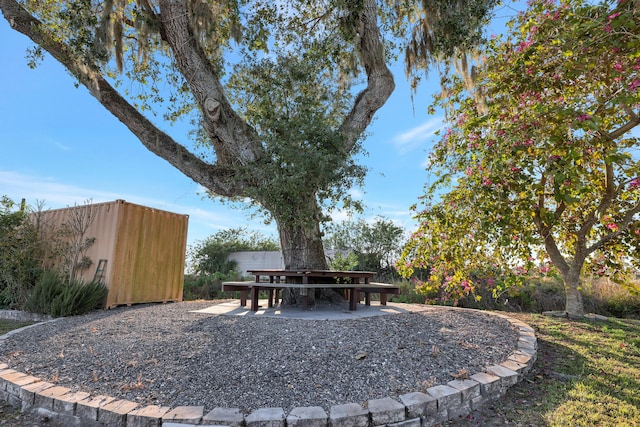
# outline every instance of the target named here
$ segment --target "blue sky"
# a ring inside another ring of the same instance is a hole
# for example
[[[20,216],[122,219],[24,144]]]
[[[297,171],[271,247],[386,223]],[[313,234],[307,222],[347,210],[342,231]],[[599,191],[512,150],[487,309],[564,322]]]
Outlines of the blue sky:
[[[265,226],[260,219],[250,219],[248,213],[211,200],[203,196],[201,187],[145,148],[124,126],[101,106],[84,87],[75,88],[73,78],[50,56],[36,69],[30,69],[25,58],[26,50],[31,44],[25,36],[12,30],[4,19],[0,19],[0,56],[6,63],[0,69],[0,195],[6,195],[16,201],[25,198],[31,206],[38,200],[44,201],[47,208],[58,208],[80,204],[89,199],[99,202],[121,199],[151,207],[189,215],[188,245],[226,228],[244,227],[275,235],[275,226]],[[368,136],[364,145],[369,154],[363,160],[371,170],[363,187],[352,190],[366,205],[365,217],[383,216],[410,230],[414,227],[409,207],[416,202],[426,181],[425,161],[436,130],[442,126],[441,116],[429,116],[426,112],[432,93],[437,90],[437,75],[432,73],[429,84],[423,84],[413,100],[401,64],[394,68],[396,90],[368,129]],[[160,125],[179,141],[186,139],[185,129]]]

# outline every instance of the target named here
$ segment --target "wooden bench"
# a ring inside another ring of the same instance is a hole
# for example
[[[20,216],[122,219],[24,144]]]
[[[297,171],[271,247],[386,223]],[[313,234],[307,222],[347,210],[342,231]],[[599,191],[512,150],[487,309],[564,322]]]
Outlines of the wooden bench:
[[[390,294],[396,295],[400,293],[400,289],[398,286],[382,283],[373,282],[368,284],[364,285],[357,290],[365,294],[365,303],[368,307],[370,304],[370,294],[378,293],[380,296],[380,304],[386,306],[387,302],[387,295]]]
[[[359,292],[365,293],[365,301],[366,305],[370,305],[370,294],[375,293],[380,294],[380,301],[381,305],[386,305],[387,301],[387,294],[399,294],[399,287],[392,285],[380,283],[368,283],[364,284],[354,283],[313,283],[309,284],[285,283],[259,282],[246,281],[244,282],[223,282],[222,287],[222,291],[239,291],[241,294],[241,306],[246,306],[247,296],[250,291],[251,295],[251,311],[256,311],[259,309],[258,302],[258,295],[260,290],[264,290],[268,291],[268,307],[271,308],[274,304],[274,290],[276,303],[278,302],[278,292],[283,289],[291,288],[304,290],[311,289],[343,289],[349,291],[349,310],[356,310],[359,299]],[[307,308],[307,297],[306,292],[301,292],[303,308]]]
[[[222,291],[227,292],[240,292],[241,297],[240,299],[240,303],[242,307],[246,306],[247,302],[247,297],[252,285],[256,283],[253,282],[223,282],[222,287]]]

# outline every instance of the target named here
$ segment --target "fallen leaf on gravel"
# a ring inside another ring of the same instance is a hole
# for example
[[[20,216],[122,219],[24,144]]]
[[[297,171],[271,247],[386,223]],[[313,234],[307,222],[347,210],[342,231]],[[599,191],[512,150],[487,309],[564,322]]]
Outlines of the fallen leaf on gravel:
[[[368,353],[364,351],[361,351],[357,352],[355,356],[354,356],[356,360],[361,360],[367,357],[368,355]]]

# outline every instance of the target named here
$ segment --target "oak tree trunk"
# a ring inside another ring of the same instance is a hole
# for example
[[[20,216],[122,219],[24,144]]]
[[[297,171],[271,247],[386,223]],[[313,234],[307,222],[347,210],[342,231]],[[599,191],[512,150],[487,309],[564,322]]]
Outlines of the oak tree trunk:
[[[569,274],[564,279],[566,296],[565,311],[569,317],[582,317],[585,313],[582,295],[580,288],[580,284],[579,275],[573,274]]]
[[[285,268],[288,270],[297,270],[302,271],[327,269],[327,265],[320,233],[318,223],[314,224],[305,225],[286,223],[278,223],[278,227]],[[314,305],[316,300],[315,295],[315,290],[283,289],[282,302],[285,305],[296,305],[302,303],[302,299],[306,291],[307,302],[310,306]],[[296,278],[288,278],[288,280],[292,280]]]
[[[568,317],[575,318],[583,317],[585,313],[582,295],[580,288],[580,272],[584,263],[583,257],[578,257],[573,259],[569,269],[561,272],[565,287],[566,296],[565,301],[565,313]]]
[[[321,208],[319,206],[314,194],[311,194],[281,212],[277,207],[269,210],[274,214],[278,228],[285,269],[301,271],[320,270],[328,269],[327,260],[325,256],[320,225]],[[298,305],[302,303],[302,297],[307,296],[307,305],[312,306],[318,301],[330,301],[343,300],[342,296],[333,290],[318,290],[283,289],[282,305]],[[301,280],[301,278],[288,278],[287,280]]]

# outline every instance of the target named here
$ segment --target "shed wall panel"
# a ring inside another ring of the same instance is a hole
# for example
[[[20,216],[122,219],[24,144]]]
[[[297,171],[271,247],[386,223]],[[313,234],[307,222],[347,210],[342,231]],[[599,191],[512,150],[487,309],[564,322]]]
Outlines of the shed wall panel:
[[[85,237],[95,237],[95,242],[85,253],[92,261],[91,267],[83,272],[81,277],[88,281],[93,279],[100,259],[107,259],[103,280],[109,289],[106,306],[110,307],[125,304],[182,300],[188,221],[188,216],[137,205],[121,200],[91,205],[96,211],[95,218],[87,230]],[[42,220],[48,229],[59,228],[75,210],[85,208],[81,206],[42,212]]]
[[[114,259],[114,270],[111,277],[111,292],[106,305],[110,306],[142,302],[167,301],[180,301],[182,298],[188,217],[133,204],[124,204],[119,213]]]

